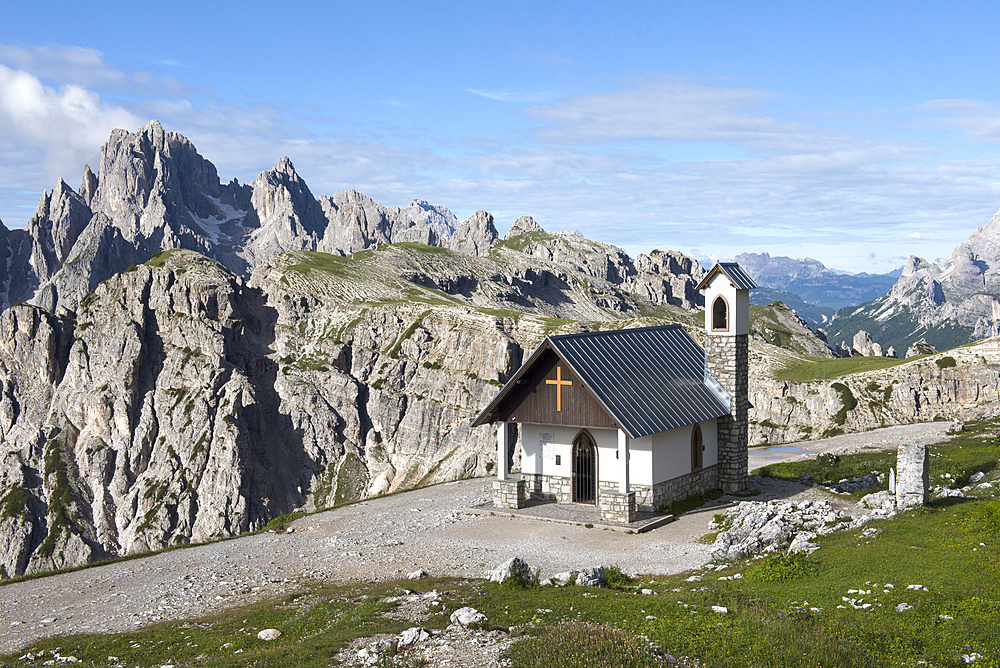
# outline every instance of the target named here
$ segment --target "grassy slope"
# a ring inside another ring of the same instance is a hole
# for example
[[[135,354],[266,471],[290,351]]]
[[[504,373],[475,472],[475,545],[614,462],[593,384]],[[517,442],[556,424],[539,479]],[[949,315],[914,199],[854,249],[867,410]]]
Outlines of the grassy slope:
[[[432,588],[449,591],[448,610],[420,623],[427,628],[444,628],[449,611],[468,603],[487,614],[492,622],[526,638],[511,653],[515,668],[542,666],[658,666],[657,651],[696,657],[706,666],[886,666],[909,665],[964,666],[963,654],[983,654],[975,666],[1000,666],[1000,500],[950,500],[885,521],[869,523],[867,532],[851,530],[818,539],[823,548],[809,558],[772,558],[733,563],[726,570],[705,573],[701,582],[685,582],[686,575],[647,577],[635,585],[603,590],[500,587],[479,581],[435,580],[402,585],[424,592]],[[37,642],[28,651],[74,655],[86,665],[108,665],[107,656],[116,656],[127,666],[288,666],[327,666],[333,653],[354,638],[380,633],[397,633],[412,624],[383,616],[394,604],[381,600],[397,588],[393,584],[333,586],[305,581],[302,595],[259,603],[199,620],[165,623],[135,633],[68,637]],[[995,474],[999,458],[1000,419],[971,426],[949,443],[932,446],[931,477],[938,481],[945,472],[964,481],[976,470]],[[793,477],[811,471],[819,480],[884,466],[871,455],[845,456],[827,468],[810,461],[771,467],[771,474]],[[255,639],[257,630],[271,627],[281,629],[283,636],[270,644]],[[18,659],[24,652],[0,658],[3,666],[32,665]],[[404,654],[382,665],[415,665]],[[873,606],[859,611],[845,602],[844,597]],[[720,581],[718,577],[739,572],[743,579]],[[638,594],[638,585],[658,592],[655,596]],[[712,606],[726,606],[728,614],[713,613]],[[914,607],[903,612],[894,610],[902,602]]]

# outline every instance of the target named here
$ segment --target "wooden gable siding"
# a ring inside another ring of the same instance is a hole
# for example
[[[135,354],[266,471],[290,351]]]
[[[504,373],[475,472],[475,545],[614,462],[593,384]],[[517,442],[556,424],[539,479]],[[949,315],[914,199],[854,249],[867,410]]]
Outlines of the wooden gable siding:
[[[516,422],[597,428],[617,428],[617,424],[592,393],[558,356],[551,349],[544,352],[533,367],[520,380],[525,383],[511,393],[499,410],[500,419]],[[570,386],[561,386],[562,396],[562,411],[557,411],[557,387],[544,381],[557,379],[557,366],[561,366],[561,379],[573,382]]]

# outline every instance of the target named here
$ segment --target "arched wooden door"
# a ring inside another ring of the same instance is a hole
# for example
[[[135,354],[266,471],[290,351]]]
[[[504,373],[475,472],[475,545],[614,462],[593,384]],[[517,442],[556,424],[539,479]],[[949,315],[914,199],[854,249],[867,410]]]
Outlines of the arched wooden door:
[[[695,423],[692,430],[691,439],[691,453],[692,471],[700,470],[703,466],[703,456],[704,448],[702,432],[700,424]]]
[[[572,468],[572,483],[573,501],[579,503],[596,504],[597,470],[597,448],[592,438],[586,431],[582,431],[575,439],[573,445]]]

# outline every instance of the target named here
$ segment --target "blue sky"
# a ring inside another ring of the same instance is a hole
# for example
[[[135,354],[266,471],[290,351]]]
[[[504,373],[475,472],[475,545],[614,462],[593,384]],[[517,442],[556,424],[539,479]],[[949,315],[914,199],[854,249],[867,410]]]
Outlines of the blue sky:
[[[114,127],[137,128],[152,118],[189,137],[225,180],[251,181],[287,154],[316,195],[354,187],[387,206],[404,206],[414,197],[450,207],[461,219],[482,208],[494,214],[502,231],[519,215],[531,215],[548,230],[572,229],[635,253],[670,248],[707,259],[746,251],[815,258],[841,270],[883,272],[898,266],[908,254],[942,258],[1000,208],[999,3],[872,3],[538,2],[401,3],[87,3],[9,4],[0,23],[0,217],[8,227],[23,227],[41,194],[61,177],[78,187],[84,163],[97,167],[100,147]]]

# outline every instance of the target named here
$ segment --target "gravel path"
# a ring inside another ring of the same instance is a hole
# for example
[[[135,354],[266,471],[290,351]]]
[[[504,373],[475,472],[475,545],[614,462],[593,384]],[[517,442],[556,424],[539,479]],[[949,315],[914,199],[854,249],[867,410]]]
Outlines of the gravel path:
[[[652,532],[635,535],[532,520],[466,515],[464,509],[490,499],[490,479],[453,482],[360,503],[300,519],[293,524],[294,533],[264,533],[0,587],[0,653],[14,652],[41,637],[86,632],[117,632],[133,630],[156,621],[194,617],[298,588],[301,577],[340,581],[398,579],[422,567],[433,576],[479,577],[511,556],[519,556],[546,575],[587,566],[616,564],[629,573],[672,574],[699,567],[710,559],[710,546],[695,542],[706,531],[713,514],[738,500],[727,496]],[[843,453],[873,447],[887,449],[907,440],[943,441],[946,422],[884,429],[796,445],[812,453],[830,451]],[[764,492],[754,500],[773,498],[817,498],[825,492],[791,483],[754,479]],[[801,453],[783,453],[797,459]]]

